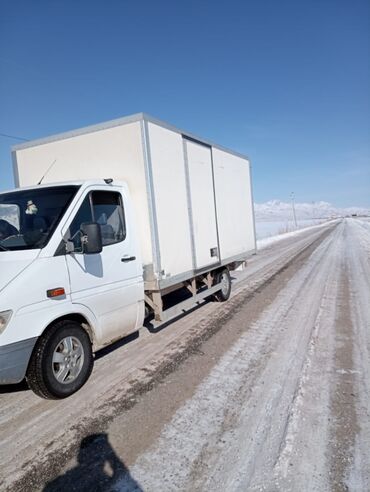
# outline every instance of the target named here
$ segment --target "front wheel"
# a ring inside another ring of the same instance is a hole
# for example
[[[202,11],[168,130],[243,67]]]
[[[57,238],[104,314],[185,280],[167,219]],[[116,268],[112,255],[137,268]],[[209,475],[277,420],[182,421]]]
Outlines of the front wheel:
[[[85,383],[91,374],[93,366],[93,357],[90,339],[85,330],[76,321],[63,320],[56,323],[40,337],[31,358],[26,377],[29,387],[39,396],[49,399],[59,399],[68,397],[80,389]]]
[[[228,300],[230,296],[231,292],[231,278],[228,268],[227,270],[226,268],[216,273],[214,283],[217,284],[221,284],[221,290],[215,293],[214,295],[214,299],[219,302],[224,302]]]

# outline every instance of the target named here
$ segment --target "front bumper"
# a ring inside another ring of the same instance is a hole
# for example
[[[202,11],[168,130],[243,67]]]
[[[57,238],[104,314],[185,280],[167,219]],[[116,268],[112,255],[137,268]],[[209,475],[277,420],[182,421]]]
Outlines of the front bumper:
[[[0,346],[0,385],[11,384],[15,384],[20,382],[24,379],[32,352],[37,340],[37,337],[10,344],[4,346]]]

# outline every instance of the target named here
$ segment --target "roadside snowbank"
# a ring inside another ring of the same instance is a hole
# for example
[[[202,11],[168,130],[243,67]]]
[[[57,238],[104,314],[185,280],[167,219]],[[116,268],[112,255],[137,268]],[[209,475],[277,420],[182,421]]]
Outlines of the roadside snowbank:
[[[306,231],[318,229],[326,226],[329,222],[333,222],[333,223],[337,222],[342,219],[335,219],[331,221],[327,221],[320,223],[320,224],[302,228],[297,230],[269,237],[262,239],[257,240],[257,249],[259,250],[264,248],[272,244],[280,241],[285,239],[300,235]]]
[[[256,218],[256,236],[257,240],[260,240],[272,236],[283,234],[290,232],[296,231],[296,230],[320,224],[327,221],[329,219],[311,219],[297,220],[297,225],[295,225],[294,221],[287,218],[283,220],[263,221],[259,221],[257,216]]]

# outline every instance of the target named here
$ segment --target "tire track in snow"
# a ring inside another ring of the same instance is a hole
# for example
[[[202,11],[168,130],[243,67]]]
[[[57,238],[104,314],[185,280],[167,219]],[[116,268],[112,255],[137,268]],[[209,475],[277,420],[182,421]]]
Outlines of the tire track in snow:
[[[327,283],[338,256],[337,246],[341,229],[337,228],[315,251],[305,265],[291,280],[286,287],[252,327],[221,360],[195,394],[176,414],[155,445],[138,459],[130,472],[145,490],[244,490],[262,487],[273,490],[278,486],[277,476],[271,484],[272,473],[287,434],[287,420],[294,406],[294,401],[302,372],[320,311],[320,301],[324,296]],[[130,486],[123,477],[113,489],[122,491],[130,490]],[[321,461],[315,464],[325,475],[326,463]]]
[[[353,347],[356,406],[357,417],[359,428],[353,449],[353,460],[349,465],[347,472],[347,485],[350,490],[357,491],[370,490],[370,403],[369,399],[370,391],[370,224],[358,219],[350,219],[346,221],[350,232],[346,251],[349,276],[350,300],[350,311],[354,332],[355,341]]]

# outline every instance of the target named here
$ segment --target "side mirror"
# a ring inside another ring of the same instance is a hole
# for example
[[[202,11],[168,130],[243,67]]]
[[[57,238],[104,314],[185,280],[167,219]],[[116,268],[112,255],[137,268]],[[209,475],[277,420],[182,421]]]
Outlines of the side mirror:
[[[80,228],[81,238],[82,252],[85,254],[97,254],[101,253],[102,249],[102,237],[100,225],[96,223],[91,222],[89,223],[85,223],[81,224],[81,230]]]

